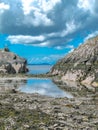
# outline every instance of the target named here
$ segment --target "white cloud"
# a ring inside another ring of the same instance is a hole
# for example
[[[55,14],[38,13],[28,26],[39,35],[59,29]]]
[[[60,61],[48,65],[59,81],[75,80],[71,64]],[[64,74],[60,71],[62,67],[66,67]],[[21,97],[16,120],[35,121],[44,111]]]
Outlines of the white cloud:
[[[37,11],[34,11],[36,12],[32,12],[34,13],[34,17],[33,17],[30,15],[26,16],[24,19],[23,24],[25,24],[27,26],[31,26],[32,25],[36,27],[41,25],[46,26],[48,26],[53,25],[53,21],[50,20],[52,19],[50,19],[45,15],[47,14],[43,14]]]
[[[62,46],[58,45],[60,46],[56,46],[55,49],[60,50],[67,48],[70,49],[74,49],[74,45],[70,45]]]
[[[71,50],[68,52],[69,53],[73,52],[75,48],[74,45],[68,45],[65,47]]]
[[[96,21],[98,21],[98,0],[68,0],[19,0],[0,0],[0,11],[4,9],[4,13],[0,14],[0,33],[10,35],[8,38],[11,42],[15,44],[16,43],[29,44],[29,43],[35,46],[48,47],[53,47],[57,49],[67,48],[66,47],[66,45],[71,43],[73,41],[79,37],[85,38],[88,32],[94,32],[98,31],[98,25]],[[78,39],[77,41],[72,44],[74,44],[78,45]],[[72,41],[68,40],[72,39]],[[43,37],[38,37],[41,36]]]
[[[18,36],[13,35],[12,36],[8,36],[7,40],[8,40],[13,44],[23,44],[21,43],[26,44],[37,42],[41,41],[40,42],[45,40],[45,37],[41,35],[39,36],[31,36],[17,35]]]
[[[53,23],[47,16],[46,14],[41,13],[37,11],[35,11],[34,14],[35,18],[33,19],[33,23],[35,26],[39,26],[40,24],[42,25],[49,26],[47,25],[52,25]]]
[[[37,0],[39,1],[39,5],[44,12],[47,12],[53,9],[53,8],[56,4],[61,2],[61,0]]]
[[[74,51],[74,48],[73,48],[67,53],[70,53]]]
[[[10,6],[9,5],[4,3],[0,3],[0,13],[1,13],[5,12],[3,11],[6,10],[10,9]]]
[[[48,37],[52,37],[59,36],[61,32],[55,32],[47,34]]]
[[[63,48],[62,46],[56,46],[55,49],[60,50],[64,49]]]
[[[94,12],[93,7],[94,9],[95,0],[79,0],[78,4],[77,5],[78,7],[86,11],[88,11],[88,10],[92,13],[94,13],[93,10]]]
[[[66,48],[73,49],[74,49],[74,45],[67,45]]]
[[[47,14],[42,10],[45,8],[41,8],[42,4],[44,3],[39,0],[31,0],[25,1],[27,0],[22,0],[24,14],[25,16],[23,23],[28,25],[31,24],[29,25],[39,26],[40,25],[49,26],[53,24],[53,21],[47,17]],[[34,16],[31,15],[32,13],[33,15]],[[40,5],[41,3],[41,6]]]
[[[38,44],[33,44],[33,45],[41,47],[46,47],[50,45],[50,42],[49,41],[45,41],[47,42],[43,42]]]
[[[31,0],[25,1],[27,0],[21,0],[22,2],[24,15],[26,15],[26,16],[23,23],[28,24],[26,25],[30,24],[36,26],[42,25],[47,26],[53,25],[53,21],[49,18],[48,17],[47,15],[48,11],[52,10],[55,5],[60,2],[62,1],[60,0],[53,0],[55,1],[51,0]],[[31,12],[32,14],[32,11],[34,16],[32,18]]]
[[[79,25],[75,25],[74,21],[70,21],[72,22],[67,22],[66,25],[66,29],[63,30],[61,34],[62,38],[63,37],[74,32],[75,31],[81,26]]]
[[[48,11],[53,9],[53,8],[56,4],[61,2],[61,0],[31,0],[25,1],[27,0],[20,0],[22,1],[23,9],[25,15],[30,14],[31,11],[33,10],[33,11],[37,9],[38,10],[42,11],[43,12],[48,12]]]
[[[76,24],[75,24],[74,20],[70,21],[67,22],[65,27],[67,28],[62,30],[63,31],[55,32],[51,33],[46,36],[50,37],[64,37],[74,32],[78,29],[81,28],[81,24],[80,23]]]
[[[95,31],[95,32],[88,35],[84,40],[84,42],[89,39],[94,37],[98,35],[98,31]]]
[[[33,0],[27,0],[29,1],[24,0],[20,0],[22,1],[23,10],[25,15],[29,14],[31,10],[37,9],[36,8],[35,9],[33,5],[32,7],[32,4]]]

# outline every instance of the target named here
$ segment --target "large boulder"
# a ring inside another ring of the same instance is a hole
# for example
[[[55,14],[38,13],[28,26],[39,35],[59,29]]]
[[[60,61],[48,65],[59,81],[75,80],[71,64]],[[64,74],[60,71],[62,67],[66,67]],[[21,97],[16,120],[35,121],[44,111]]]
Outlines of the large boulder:
[[[26,59],[22,58],[15,54],[7,50],[6,52],[6,49],[2,50],[0,50],[0,73],[7,73],[11,74],[18,73],[26,73],[28,71],[27,66],[26,68],[27,63]]]
[[[96,81],[97,83],[98,81],[98,36],[95,37],[88,40],[83,44],[82,44],[76,49],[72,52],[67,55],[62,59],[57,62],[52,68],[50,72],[51,75],[59,75],[64,82],[64,80],[71,81],[70,80],[74,81],[78,81],[82,83],[91,84]]]

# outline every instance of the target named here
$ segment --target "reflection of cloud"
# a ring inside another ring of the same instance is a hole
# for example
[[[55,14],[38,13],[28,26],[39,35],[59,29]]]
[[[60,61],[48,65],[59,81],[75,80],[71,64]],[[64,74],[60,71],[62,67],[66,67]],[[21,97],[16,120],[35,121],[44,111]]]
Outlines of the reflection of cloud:
[[[65,97],[72,98],[72,95],[69,93],[65,92],[57,87],[56,85],[51,82],[53,81],[40,79],[35,80],[37,79],[34,80],[34,79],[30,81],[33,81],[24,86],[20,86],[19,90],[23,92],[30,93],[38,93],[42,95],[45,95],[53,97]]]

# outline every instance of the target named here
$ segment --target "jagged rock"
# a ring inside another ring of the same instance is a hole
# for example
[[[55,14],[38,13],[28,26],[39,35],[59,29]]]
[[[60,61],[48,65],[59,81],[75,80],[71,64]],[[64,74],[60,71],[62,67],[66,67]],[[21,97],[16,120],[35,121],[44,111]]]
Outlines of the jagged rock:
[[[62,59],[57,62],[53,67],[50,72],[50,74],[55,75],[59,75],[63,81],[66,80],[79,81],[83,83],[90,84],[91,84],[95,81],[98,82],[98,36],[97,36],[93,38],[88,40],[83,44],[82,44],[76,49],[72,52],[67,55]]]
[[[17,73],[24,73],[28,71],[27,66],[26,68],[27,61],[23,58],[22,58],[17,55],[13,53],[8,50],[3,49],[5,50],[0,50],[0,73],[5,73],[3,74],[8,73],[12,74]]]

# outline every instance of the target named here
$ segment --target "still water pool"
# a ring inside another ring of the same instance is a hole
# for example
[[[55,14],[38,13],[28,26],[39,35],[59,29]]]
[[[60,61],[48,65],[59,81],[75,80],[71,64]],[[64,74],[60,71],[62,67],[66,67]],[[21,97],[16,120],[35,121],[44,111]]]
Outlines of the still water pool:
[[[64,91],[57,87],[57,85],[53,83],[50,79],[31,79],[27,80],[25,85],[23,84],[22,86],[22,83],[18,90],[22,92],[29,93],[37,93],[43,95],[44,95],[52,97],[63,97],[72,98],[72,95],[69,93]]]
[[[55,84],[53,83],[51,79],[39,79],[35,78],[31,79],[13,79],[9,78],[11,79],[3,79],[1,80],[0,78],[0,93],[2,93],[6,91],[12,91],[13,89],[17,90],[21,92],[28,93],[38,93],[38,94],[47,96],[51,97],[55,97],[55,98],[59,97],[63,97],[72,98],[73,96],[68,92],[66,92],[61,89]]]
[[[57,86],[57,85],[53,83],[51,79],[44,79],[40,78],[42,79],[35,78],[29,79],[24,79],[26,80],[18,78],[16,79],[6,78],[8,79],[0,79],[0,92],[7,91],[12,90],[10,89],[15,89],[21,92],[28,93],[37,93],[43,95],[45,95],[51,97],[65,97],[70,98],[74,97],[69,93],[70,92],[64,91]],[[48,72],[51,68],[53,66],[49,65],[30,65],[28,66],[29,70],[29,73],[32,74],[37,74],[44,73]]]

